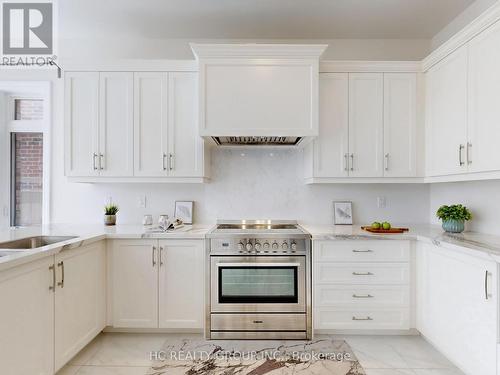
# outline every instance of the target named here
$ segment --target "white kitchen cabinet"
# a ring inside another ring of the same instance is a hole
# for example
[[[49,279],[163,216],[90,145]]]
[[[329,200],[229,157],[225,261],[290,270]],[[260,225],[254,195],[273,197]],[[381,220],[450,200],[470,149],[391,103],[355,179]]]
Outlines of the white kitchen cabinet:
[[[98,160],[99,164],[99,171],[101,176],[115,176],[124,177],[133,175],[133,73],[125,72],[101,72],[99,75],[99,152]]]
[[[142,72],[134,74],[135,89],[134,94],[134,172],[135,176],[167,176],[169,160],[168,147],[168,74],[160,72]]]
[[[133,88],[132,73],[67,72],[65,76],[66,150],[66,175],[71,176],[83,177],[94,176],[119,176],[123,177],[132,176],[133,171],[132,144],[133,131],[132,112],[133,108],[132,103]]]
[[[498,300],[498,265],[486,256],[474,256],[458,250],[445,249],[431,244],[418,243],[417,256],[417,327],[422,334],[434,344],[434,346],[467,374],[497,375]]]
[[[417,136],[416,119],[416,106],[417,82],[415,73],[384,73],[384,124],[383,128],[384,138],[384,177],[416,177],[416,140]]]
[[[319,83],[319,136],[307,147],[312,149],[312,160],[308,160],[313,164],[312,177],[347,177],[348,173],[349,109],[349,98],[348,94],[349,80],[347,73],[321,73]]]
[[[467,142],[467,46],[463,46],[441,61],[428,71],[426,77],[427,83],[426,106],[427,118],[426,125],[427,133],[426,142],[428,151],[427,158],[427,168],[429,176],[440,176],[467,172],[466,152]]]
[[[383,177],[383,101],[384,97],[383,90],[383,73],[350,73],[349,79],[349,177]]]
[[[175,177],[203,177],[204,171],[204,142],[198,133],[198,109],[197,90],[198,80],[197,73],[189,72],[175,72],[168,75],[168,131],[169,175]]]
[[[106,262],[105,245],[103,240],[80,248],[61,252],[55,256],[56,277],[55,308],[55,371],[59,370],[64,365],[104,329],[106,312]]]
[[[204,311],[204,276],[205,262],[203,241],[195,240],[164,240],[159,242],[159,249],[160,253],[159,260],[159,328],[166,328],[203,329]]]
[[[0,299],[1,303],[0,314],[0,361],[2,374],[17,375],[35,374],[40,375],[54,375],[54,292],[48,289],[53,287],[53,257],[47,257],[0,273]]]
[[[113,326],[119,328],[158,328],[158,240],[117,240],[112,242],[110,272],[111,270],[112,294],[112,314]]]
[[[99,73],[95,72],[67,72],[65,75],[65,137],[66,141],[65,150],[65,163],[66,175],[71,176],[95,176],[99,174],[98,163],[98,146],[99,99]]]
[[[500,24],[497,23],[470,41],[468,45],[469,54],[468,79],[469,86],[468,93],[468,126],[467,159],[469,172],[487,172],[500,170],[500,148],[497,143],[500,138],[500,60]]]

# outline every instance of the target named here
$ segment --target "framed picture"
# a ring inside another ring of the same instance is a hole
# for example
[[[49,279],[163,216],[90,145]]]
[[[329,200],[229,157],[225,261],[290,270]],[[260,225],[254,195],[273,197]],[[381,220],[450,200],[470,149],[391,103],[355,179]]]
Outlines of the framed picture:
[[[352,225],[353,223],[352,210],[352,202],[334,202],[334,224],[337,225]]]
[[[193,221],[193,208],[194,202],[192,201],[176,201],[175,204],[175,218],[178,219],[182,220],[184,224],[188,225],[192,225]]]

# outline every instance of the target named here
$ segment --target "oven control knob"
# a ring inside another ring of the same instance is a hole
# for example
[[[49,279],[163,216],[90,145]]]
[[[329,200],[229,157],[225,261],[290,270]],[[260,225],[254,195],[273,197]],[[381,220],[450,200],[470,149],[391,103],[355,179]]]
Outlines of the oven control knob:
[[[244,245],[241,241],[239,244],[238,242],[237,248],[238,246],[238,250],[243,250],[244,249]]]
[[[268,250],[270,248],[270,244],[267,242],[265,242],[263,246],[265,250]]]
[[[288,250],[289,247],[287,243],[285,242],[283,242],[283,245],[282,243],[281,247],[283,250]]]
[[[260,243],[256,242],[258,243],[255,243],[254,248],[255,246],[255,250],[259,251],[261,248],[262,247]]]
[[[291,244],[291,248],[294,252],[297,248],[297,244],[294,242],[292,242]]]
[[[246,245],[246,249],[249,251],[251,251],[253,247],[251,243],[249,241]]]
[[[277,250],[279,246],[278,243],[274,242],[272,245],[272,249]]]

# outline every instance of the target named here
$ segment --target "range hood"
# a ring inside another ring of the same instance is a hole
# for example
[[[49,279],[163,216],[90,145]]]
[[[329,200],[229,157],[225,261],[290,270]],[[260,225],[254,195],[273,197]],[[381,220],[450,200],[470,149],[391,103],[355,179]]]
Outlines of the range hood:
[[[202,137],[209,139],[215,144],[221,146],[297,146],[318,135],[318,94],[319,58],[327,46],[321,45],[268,44],[190,44],[199,64],[199,132]]]

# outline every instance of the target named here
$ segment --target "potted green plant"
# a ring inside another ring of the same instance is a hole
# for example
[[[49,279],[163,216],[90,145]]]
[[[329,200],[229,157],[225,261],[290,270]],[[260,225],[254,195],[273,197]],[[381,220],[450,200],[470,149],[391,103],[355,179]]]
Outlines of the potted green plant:
[[[110,203],[110,204],[105,205],[104,209],[105,213],[104,218],[104,224],[107,225],[115,225],[116,223],[116,215],[119,210],[119,207],[115,204]]]
[[[456,205],[449,205],[451,206],[444,205],[440,207],[437,211],[436,216],[442,220],[442,227],[446,232],[455,233],[460,233],[464,231],[464,222],[470,220],[472,217],[471,212],[464,206],[460,204]]]

